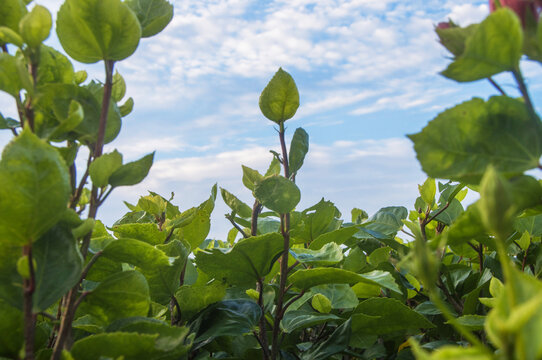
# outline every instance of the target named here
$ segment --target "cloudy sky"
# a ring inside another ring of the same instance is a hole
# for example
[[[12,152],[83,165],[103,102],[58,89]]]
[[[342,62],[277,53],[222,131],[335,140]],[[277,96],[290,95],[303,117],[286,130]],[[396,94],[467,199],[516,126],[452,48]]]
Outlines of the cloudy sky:
[[[167,196],[175,192],[175,203],[185,209],[198,204],[207,197],[213,184],[217,183],[251,204],[251,193],[241,185],[242,164],[264,172],[271,160],[270,149],[279,150],[278,138],[272,123],[261,115],[258,105],[259,93],[280,66],[294,77],[300,93],[301,105],[295,117],[286,123],[290,136],[297,127],[303,127],[310,134],[310,151],[296,180],[302,191],[301,209],[324,199],[334,201],[347,219],[352,207],[362,208],[372,213],[384,206],[395,205],[411,206],[417,195],[417,185],[425,180],[406,134],[418,132],[439,112],[475,95],[486,97],[496,93],[485,81],[461,86],[438,75],[449,61],[448,54],[437,42],[433,30],[434,25],[449,18],[462,25],[482,20],[488,13],[487,1],[387,0],[174,0],[175,16],[167,29],[156,37],[142,40],[136,54],[116,66],[128,83],[128,95],[135,99],[134,112],[125,119],[121,135],[107,150],[119,149],[126,160],[134,160],[156,149],[155,163],[148,178],[139,186],[117,189],[100,211],[101,218],[110,225],[126,211],[121,201],[137,202],[137,197],[151,190]],[[212,237],[223,238],[230,227],[222,215],[227,211],[220,198],[214,214]],[[0,110],[6,115],[16,115],[10,98],[0,94]],[[75,63],[76,69],[87,69],[92,77],[104,80],[101,67]],[[523,65],[533,84],[541,74],[536,66],[527,63]],[[497,78],[507,91],[515,93],[511,77],[504,75]],[[55,13],[61,2],[57,0],[35,0]],[[58,48],[58,41],[53,33],[47,43]],[[0,144],[6,144],[10,134],[1,133]]]

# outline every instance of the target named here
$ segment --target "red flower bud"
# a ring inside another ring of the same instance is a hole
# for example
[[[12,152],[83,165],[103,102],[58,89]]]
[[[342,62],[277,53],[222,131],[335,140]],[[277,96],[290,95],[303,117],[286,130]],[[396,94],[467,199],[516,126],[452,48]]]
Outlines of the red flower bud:
[[[448,22],[441,22],[437,24],[436,28],[441,29],[447,29],[451,27],[451,24]]]
[[[501,6],[509,8],[515,12],[521,20],[524,26],[527,16],[533,15],[537,22],[540,13],[542,9],[542,0],[500,0]],[[490,13],[496,10],[495,0],[489,0]]]

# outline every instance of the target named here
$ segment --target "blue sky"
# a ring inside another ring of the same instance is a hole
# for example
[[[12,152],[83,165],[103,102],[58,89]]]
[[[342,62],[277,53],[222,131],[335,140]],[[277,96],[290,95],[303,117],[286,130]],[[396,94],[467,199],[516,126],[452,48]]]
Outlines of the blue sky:
[[[258,106],[259,93],[280,66],[294,77],[300,93],[301,105],[295,117],[286,123],[290,136],[297,127],[304,127],[310,135],[310,151],[296,180],[302,191],[301,209],[310,206],[323,198],[334,201],[347,219],[352,206],[362,208],[372,213],[384,206],[397,205],[412,206],[417,194],[417,185],[425,180],[406,134],[417,132],[439,112],[475,95],[487,97],[496,91],[483,81],[462,86],[437,75],[446,67],[448,54],[437,42],[433,29],[434,24],[449,18],[462,25],[482,20],[488,12],[487,1],[387,0],[176,0],[174,19],[167,29],[156,37],[142,40],[136,54],[116,66],[128,84],[128,95],[135,99],[135,111],[124,120],[121,136],[107,150],[119,149],[126,160],[134,160],[153,150],[157,151],[154,165],[147,179],[138,186],[117,189],[98,214],[109,225],[126,211],[121,200],[134,202],[149,189],[167,196],[175,191],[175,203],[185,209],[198,204],[208,196],[211,186],[216,182],[251,205],[251,194],[241,183],[242,164],[264,172],[271,159],[270,149],[279,150],[278,139],[272,123],[261,115]],[[222,215],[228,211],[220,198],[213,217],[212,237],[225,238],[229,225]],[[87,69],[91,77],[103,80],[101,67],[75,63],[76,70]],[[0,108],[4,115],[16,115],[9,97],[0,94]],[[542,74],[534,64],[525,64],[526,72],[533,82]],[[61,0],[35,1],[56,13]],[[515,92],[510,76],[504,75],[497,78],[508,91]],[[0,137],[0,144],[6,144],[10,135],[4,132]],[[54,33],[47,43],[59,47]]]

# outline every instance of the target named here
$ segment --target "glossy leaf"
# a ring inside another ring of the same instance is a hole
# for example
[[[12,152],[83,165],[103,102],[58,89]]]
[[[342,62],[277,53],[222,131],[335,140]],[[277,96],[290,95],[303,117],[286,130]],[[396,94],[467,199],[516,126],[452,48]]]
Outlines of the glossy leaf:
[[[300,200],[301,195],[298,187],[291,181],[279,175],[275,175],[266,178],[260,182],[255,187],[254,194],[258,201],[271,210],[275,211],[280,214],[288,213],[293,210]]]
[[[52,25],[52,17],[50,12],[44,7],[39,5],[35,5],[30,12],[23,16],[19,23],[20,34],[27,45],[33,48],[36,48],[40,46],[42,42],[46,40],[49,36]]]
[[[103,187],[107,186],[110,177],[118,168],[122,166],[122,156],[116,149],[112,152],[107,154],[103,154],[99,157],[94,160],[90,165],[89,170],[89,174],[92,180],[93,184],[98,187]]]
[[[56,223],[62,216],[66,208],[71,187],[68,176],[68,171],[64,161],[55,149],[38,138],[26,129],[5,147],[0,162],[0,216],[0,237],[3,241],[19,245],[28,244],[35,241]]]
[[[289,169],[291,174],[296,174],[303,164],[306,155],[309,149],[309,136],[306,131],[302,128],[297,128],[293,136],[290,147],[289,155]]]
[[[109,183],[112,187],[127,186],[134,185],[140,183],[147,175],[152,165],[154,157],[154,152],[136,161],[131,162],[124,164],[115,171],[109,178]]]
[[[333,243],[328,243],[318,250],[314,250],[302,248],[294,248],[290,249],[290,253],[295,259],[301,263],[310,265],[315,266],[330,266],[338,263],[343,260],[343,254],[342,250],[338,244],[331,242]]]
[[[238,299],[240,300],[226,300],[211,305],[201,312],[191,323],[191,330],[196,332],[195,342],[207,341],[220,336],[239,336],[245,333],[250,332],[256,327],[261,316],[261,309],[254,301],[250,300]]]
[[[504,8],[494,12],[481,23],[466,40],[465,50],[442,74],[447,77],[460,82],[473,81],[489,77],[504,71],[509,71],[514,70],[518,67],[520,58],[522,54],[523,33],[521,29],[521,25],[517,16],[509,9]]]
[[[67,0],[60,8],[57,17],[57,35],[66,53],[76,60],[85,63],[93,63],[103,60],[111,60],[115,61],[122,60],[130,56],[137,48],[141,35],[141,27],[136,16],[128,6],[119,0],[102,1],[98,0]]]
[[[327,313],[324,314],[312,311],[302,310],[295,310],[286,312],[281,322],[281,329],[287,333],[291,333],[298,329],[303,329],[308,328],[324,323],[331,321],[339,321],[342,319],[337,316],[333,314]]]
[[[358,227],[347,227],[339,229],[326,233],[320,235],[315,239],[310,244],[309,248],[313,250],[317,250],[330,243],[334,243],[338,245],[342,244],[351,238],[354,234],[358,232]]]
[[[311,302],[312,307],[320,313],[326,313],[326,314],[331,312],[332,306],[331,301],[324,295],[319,293],[314,295]]]
[[[283,251],[283,238],[277,233],[271,233],[263,235],[250,237],[242,240],[235,244],[233,248],[227,249],[223,249],[217,248],[196,252],[196,262],[199,269],[218,280],[224,280],[233,285],[251,285],[269,273],[273,264]]]
[[[280,68],[273,77],[262,92],[260,96],[259,103],[260,109],[265,117],[279,124],[293,117],[295,114],[299,105],[299,94],[295,82],[290,74],[289,74]]]
[[[167,0],[127,0],[125,3],[134,11],[141,25],[142,31],[142,37],[149,37],[155,35],[163,30],[169,23],[173,17],[173,7]]]
[[[414,144],[417,155],[424,171],[431,177],[449,179],[476,185],[480,180],[488,165],[493,165],[497,171],[506,174],[516,174],[536,167],[542,152],[542,130],[538,121],[534,122],[523,103],[513,98],[501,97],[492,97],[486,102],[478,98],[463,103],[441,113],[425,127],[421,133],[409,135]],[[446,133],[445,138],[438,135]]]
[[[411,309],[398,300],[387,298],[372,298],[361,302],[355,310],[352,319],[352,331],[357,332],[378,334],[380,335],[400,331],[405,331],[410,329],[427,328],[432,328],[436,327],[422,315]]]
[[[311,294],[321,294],[330,300],[332,309],[350,309],[355,308],[358,304],[358,300],[355,293],[349,285],[345,284],[329,284],[327,285],[323,285],[312,287],[310,291]]]
[[[294,286],[301,289],[307,289],[317,285],[330,284],[353,284],[361,282],[383,286],[399,293],[402,293],[393,278],[388,272],[376,270],[372,272],[364,274],[359,274],[346,270],[334,268],[316,268],[312,269],[298,270],[288,277],[288,281]]]

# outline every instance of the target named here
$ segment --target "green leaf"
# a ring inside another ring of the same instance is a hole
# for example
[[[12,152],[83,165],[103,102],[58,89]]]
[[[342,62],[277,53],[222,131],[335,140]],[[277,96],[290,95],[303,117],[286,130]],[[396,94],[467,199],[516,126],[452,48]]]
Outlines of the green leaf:
[[[334,243],[340,245],[349,240],[352,236],[358,232],[358,228],[353,226],[349,227],[342,228],[326,233],[320,235],[315,239],[310,244],[309,248],[313,250],[317,250],[322,248],[325,245],[329,243]]]
[[[301,195],[298,187],[291,181],[279,175],[275,175],[266,178],[260,182],[255,187],[254,194],[257,200],[269,209],[281,214],[286,214],[293,210],[300,200]]]
[[[119,106],[119,111],[121,116],[124,117],[128,115],[132,112],[134,105],[134,101],[132,97],[129,97],[123,105]]]
[[[173,17],[173,7],[167,0],[127,0],[125,3],[135,12],[142,28],[142,37],[149,37],[157,34],[163,30],[169,23]]]
[[[317,204],[303,211],[303,227],[299,232],[294,229],[291,233],[294,238],[300,238],[302,243],[310,243],[323,234],[336,230],[340,227],[341,222],[336,218],[340,217],[340,213],[332,202],[322,199]],[[319,240],[322,242],[325,240]]]
[[[41,140],[28,129],[26,129],[5,147],[0,162],[0,226],[0,237],[2,241],[20,245],[28,244],[35,241],[56,223],[62,216],[66,209],[71,188],[67,168],[64,161],[55,149]]]
[[[17,270],[17,262],[22,253],[22,247],[2,241],[0,243],[0,297],[12,306],[22,309],[23,294],[22,293],[22,279]]]
[[[0,357],[4,356],[10,358],[16,358],[19,356],[19,352],[22,347],[24,338],[23,331],[23,316],[22,312],[14,308],[7,303],[0,299],[0,317],[2,320],[0,323],[0,332],[2,335],[0,338]]]
[[[112,153],[104,154],[97,158],[90,164],[89,171],[90,176],[94,186],[99,187],[103,187],[107,186],[110,177],[116,170],[122,166],[122,156],[116,149]]]
[[[52,17],[50,12],[44,7],[36,4],[31,11],[22,17],[19,23],[19,27],[20,33],[25,42],[32,48],[36,48],[40,46],[42,42],[46,40],[49,36],[52,25]]]
[[[406,331],[410,329],[429,328],[436,327],[422,315],[411,309],[398,300],[389,298],[377,298],[375,297],[361,302],[355,310],[352,316],[352,331],[358,333],[367,333],[380,335],[400,331]]]
[[[106,333],[89,336],[75,342],[71,350],[71,353],[75,359],[88,360],[95,360],[100,358],[134,360],[152,359],[155,354],[155,342],[159,335],[157,334],[145,334],[117,332],[115,333]]]
[[[456,322],[472,331],[479,331],[484,329],[484,325],[486,317],[485,316],[477,315],[465,315],[459,317],[455,319]],[[445,323],[450,324],[449,320]]]
[[[514,224],[515,230],[521,233],[526,231],[532,236],[542,236],[542,214],[530,215],[530,217],[527,213],[517,218]]]
[[[509,187],[505,178],[497,172],[493,166],[489,166],[486,171],[482,179],[481,184],[479,207],[481,219],[485,226],[492,234],[497,235],[498,240],[504,241],[509,233],[512,229],[513,221],[513,214],[512,201]]]
[[[146,316],[149,310],[150,302],[149,288],[145,278],[139,271],[124,271],[110,276],[96,287],[82,302],[78,311],[89,314],[100,320],[104,325],[118,319],[136,316]]]
[[[504,71],[511,71],[518,68],[520,59],[522,54],[523,34],[520,22],[517,16],[510,9],[504,8],[492,13],[482,22],[466,40],[465,49],[464,53],[455,60],[442,74],[447,77],[460,82],[465,82],[478,80],[486,78]]]
[[[456,57],[460,56],[464,53],[466,41],[472,34],[479,24],[473,24],[464,28],[456,26],[452,26],[448,28],[442,29],[437,27],[435,30],[437,34],[442,45]]]
[[[60,8],[57,15],[57,35],[64,49],[73,59],[85,63],[93,63],[103,60],[110,60],[115,61],[122,60],[132,55],[138,46],[141,35],[141,27],[137,17],[127,5],[119,0],[110,0],[106,1],[96,0],[67,0]]]
[[[113,187],[125,186],[129,186],[137,184],[141,182],[147,175],[153,163],[154,156],[154,152],[136,161],[131,162],[124,164],[115,171],[109,178],[109,184]]]
[[[331,302],[325,295],[321,294],[315,294],[311,302],[312,307],[320,313],[324,313],[327,314],[331,312],[332,307]]]
[[[116,71],[113,77],[113,84],[112,88],[111,97],[115,102],[119,102],[120,101],[124,98],[126,91],[126,84],[121,74]]]
[[[171,259],[162,251],[142,241],[131,239],[120,239],[111,242],[104,248],[102,256],[106,257],[114,261],[128,263],[144,269],[150,269],[154,267],[169,266],[173,259]]]
[[[265,117],[279,124],[293,117],[295,114],[299,105],[299,95],[297,87],[291,75],[280,68],[273,77],[262,92],[260,96],[259,103],[260,109]]]
[[[356,294],[350,286],[346,284],[329,284],[327,285],[323,285],[312,287],[310,291],[311,294],[321,294],[326,296],[330,300],[332,309],[351,309],[356,307],[359,304]]]
[[[351,319],[338,326],[330,336],[326,340],[319,344],[315,344],[307,351],[302,354],[301,359],[304,360],[322,360],[331,358],[334,354],[340,353],[344,350],[347,349],[352,331],[351,324]]]
[[[20,31],[19,30],[19,22],[23,16],[27,13],[27,10],[24,2],[20,0],[3,0],[0,9],[0,26],[5,26],[16,32]]]
[[[79,251],[78,245],[70,229],[63,225],[56,225],[41,237],[33,246],[33,258],[37,263],[35,275],[35,290],[33,296],[33,306],[38,311],[44,311],[49,307],[55,303],[73,287],[79,282],[83,266],[83,259]]]
[[[220,336],[240,336],[255,329],[262,315],[260,307],[252,300],[237,299],[239,300],[226,300],[211,305],[201,312],[191,323],[191,331],[196,332],[196,337],[195,342],[208,341]]]
[[[421,196],[424,202],[430,206],[434,204],[436,192],[436,184],[435,179],[429,178],[427,178],[423,185],[418,185],[418,188]]]
[[[537,167],[539,158],[542,154],[542,131],[539,121],[533,122],[524,103],[516,99],[500,96],[491,98],[486,102],[478,98],[465,102],[441,113],[425,127],[421,133],[409,135],[423,169],[429,176],[463,182],[470,184],[478,184],[488,165],[492,164],[499,172],[512,175]]]
[[[179,279],[187,261],[190,250],[189,245],[178,240],[174,240],[165,244],[156,246],[157,249],[163,252],[170,257],[170,265],[153,266],[141,269],[148,281],[152,300],[158,303],[164,304],[168,304],[172,297],[179,288]]]
[[[178,358],[187,352],[190,346],[190,341],[185,341],[190,330],[185,327],[171,326],[161,321],[150,318],[135,317],[131,318],[118,320],[113,323],[107,328],[107,332],[126,332],[133,333],[154,335],[159,334],[155,341],[155,348],[160,351],[167,352],[163,357],[159,356],[157,358]]]
[[[32,86],[31,80],[28,73],[25,69],[25,67],[21,60],[6,53],[0,53],[0,91],[6,92],[14,97],[18,97],[21,90],[24,89],[30,90]]]
[[[308,328],[331,321],[339,321],[342,319],[337,316],[333,314],[327,313],[323,314],[312,311],[302,310],[294,310],[286,312],[281,322],[281,329],[287,333],[291,333],[298,329],[303,329]]]
[[[266,177],[274,175],[279,175],[281,171],[281,163],[279,159],[278,153],[271,151],[274,155],[274,156],[265,174],[265,178]]]
[[[77,85],[81,84],[87,80],[88,74],[85,70],[81,70],[74,73],[74,81]]]
[[[199,269],[218,280],[224,280],[233,285],[251,285],[268,274],[271,270],[273,264],[283,251],[283,241],[282,236],[277,233],[271,233],[263,235],[250,237],[242,240],[235,244],[233,248],[227,249],[215,248],[197,252],[196,255],[196,263]]]
[[[243,218],[250,218],[252,215],[252,209],[246,204],[240,200],[234,195],[229,192],[224,188],[220,188],[221,194],[224,201],[236,214]]]
[[[243,183],[249,190],[254,191],[255,185],[265,178],[257,171],[243,165],[242,166],[243,172],[243,176],[242,181]]]
[[[215,280],[214,282],[200,286],[192,285],[183,285],[176,291],[175,296],[182,310],[184,316],[188,318],[207,307],[209,305],[222,300],[226,294],[226,285]]]
[[[294,248],[290,249],[290,253],[295,259],[301,263],[310,265],[315,266],[330,266],[338,263],[343,260],[343,254],[342,250],[338,244],[332,242],[328,243],[318,250],[314,250],[302,248]]]
[[[136,239],[147,243],[153,245],[163,244],[167,236],[167,233],[160,231],[157,225],[153,223],[134,223],[130,224],[126,224],[118,225],[114,226],[112,230],[114,231],[116,236],[120,238],[120,237]]]
[[[291,174],[296,174],[303,164],[306,155],[309,149],[309,136],[306,131],[302,128],[297,128],[293,136],[290,147],[289,156],[289,169]]]
[[[196,208],[190,209],[180,215],[180,220],[188,213],[187,219],[183,223],[177,233],[177,237],[185,241],[190,244],[192,250],[200,246],[201,244],[206,238],[209,233],[211,224],[210,215],[211,217],[211,212],[204,207],[207,207],[203,204]]]
[[[354,284],[360,282],[383,286],[399,293],[401,292],[392,275],[384,271],[377,270],[364,274],[359,274],[346,270],[334,268],[314,268],[310,269],[298,270],[288,277],[288,282],[294,286],[301,289],[307,289],[317,285],[330,284]]]
[[[365,222],[360,229],[361,231],[356,234],[355,237],[361,239],[370,239],[375,238],[379,240],[394,239],[398,231],[402,228],[403,224],[402,220],[407,219],[408,210],[404,207],[393,207],[386,207],[381,209]]]
[[[0,26],[0,44],[13,44],[16,46],[20,48],[23,46],[23,40],[19,34],[11,29],[5,26]]]

